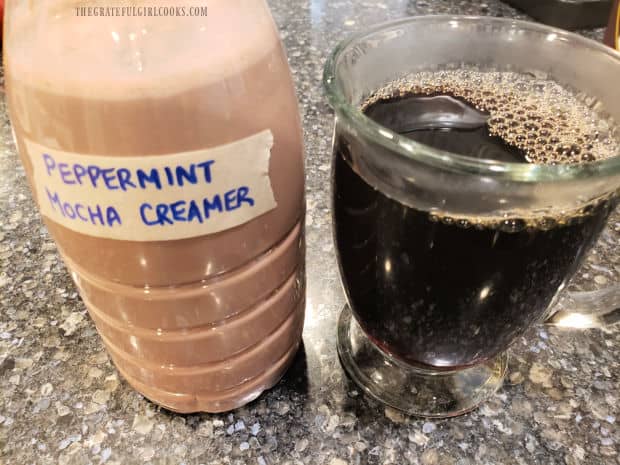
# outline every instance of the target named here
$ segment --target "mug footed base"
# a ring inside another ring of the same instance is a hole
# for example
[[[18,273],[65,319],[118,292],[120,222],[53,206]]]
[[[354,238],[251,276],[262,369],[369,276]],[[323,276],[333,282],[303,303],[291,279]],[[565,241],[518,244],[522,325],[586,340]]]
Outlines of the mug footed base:
[[[341,363],[354,382],[366,393],[382,403],[412,415],[433,418],[443,418],[457,416],[471,411],[495,393],[502,384],[506,371],[508,354],[502,353],[493,359],[479,365],[459,370],[449,371],[436,371],[420,369],[394,359],[383,351],[369,339],[355,319],[348,304],[342,311],[338,323],[338,351]]]

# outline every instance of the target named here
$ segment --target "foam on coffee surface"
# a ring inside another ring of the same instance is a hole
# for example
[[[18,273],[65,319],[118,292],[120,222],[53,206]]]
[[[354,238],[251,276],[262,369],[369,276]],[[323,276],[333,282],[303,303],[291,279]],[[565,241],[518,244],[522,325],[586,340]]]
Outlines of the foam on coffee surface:
[[[523,150],[525,161],[535,164],[574,164],[606,159],[620,154],[619,130],[615,121],[605,115],[600,103],[589,97],[577,94],[550,79],[514,72],[487,72],[465,69],[419,72],[389,84],[368,98],[362,106],[363,110],[380,101],[411,95],[449,95],[460,99],[489,114],[487,125],[490,134],[499,137],[508,144]]]

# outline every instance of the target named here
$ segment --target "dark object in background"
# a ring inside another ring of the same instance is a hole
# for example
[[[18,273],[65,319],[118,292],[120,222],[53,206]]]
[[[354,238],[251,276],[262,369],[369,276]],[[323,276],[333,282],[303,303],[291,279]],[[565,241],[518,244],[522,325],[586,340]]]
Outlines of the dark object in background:
[[[608,28],[606,32],[604,41],[608,45],[620,51],[620,0],[616,0],[615,4],[611,11]]]
[[[606,26],[609,16],[613,0],[502,0],[505,2],[521,10],[535,19],[544,23],[557,27],[568,29],[576,29],[598,27]]]

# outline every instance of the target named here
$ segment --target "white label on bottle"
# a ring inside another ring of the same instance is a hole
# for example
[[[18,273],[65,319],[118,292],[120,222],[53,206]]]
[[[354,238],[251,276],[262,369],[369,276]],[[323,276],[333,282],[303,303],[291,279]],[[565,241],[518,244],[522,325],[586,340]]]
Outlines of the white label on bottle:
[[[26,152],[32,162],[35,188],[41,213],[49,219],[79,233],[104,238],[133,241],[162,241],[189,238],[220,232],[243,224],[277,207],[269,176],[269,163],[274,137],[269,129],[249,137],[229,144],[207,149],[168,155],[154,155],[117,157],[75,154],[48,148],[26,139]]]

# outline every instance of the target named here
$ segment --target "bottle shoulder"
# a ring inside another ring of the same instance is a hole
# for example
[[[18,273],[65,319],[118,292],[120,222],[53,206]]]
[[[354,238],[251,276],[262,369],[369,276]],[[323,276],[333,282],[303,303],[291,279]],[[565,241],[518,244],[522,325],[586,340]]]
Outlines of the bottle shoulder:
[[[178,93],[179,89],[225,80],[262,61],[279,48],[279,39],[268,8],[239,9],[238,1],[209,3],[208,16],[163,16],[157,15],[95,16],[81,15],[75,11],[74,2],[47,2],[57,7],[38,10],[33,15],[20,15],[15,11],[8,12],[12,24],[5,38],[7,72],[19,78],[25,84],[51,92],[76,95],[83,94],[126,98],[129,92],[143,96],[154,90],[153,82],[158,82],[157,92]]]

